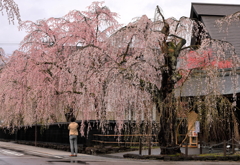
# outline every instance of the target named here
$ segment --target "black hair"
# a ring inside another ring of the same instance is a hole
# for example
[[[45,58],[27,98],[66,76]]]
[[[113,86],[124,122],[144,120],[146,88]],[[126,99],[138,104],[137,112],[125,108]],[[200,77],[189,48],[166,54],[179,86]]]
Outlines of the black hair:
[[[75,122],[76,120],[75,116],[74,118],[73,116],[71,119],[71,122]]]

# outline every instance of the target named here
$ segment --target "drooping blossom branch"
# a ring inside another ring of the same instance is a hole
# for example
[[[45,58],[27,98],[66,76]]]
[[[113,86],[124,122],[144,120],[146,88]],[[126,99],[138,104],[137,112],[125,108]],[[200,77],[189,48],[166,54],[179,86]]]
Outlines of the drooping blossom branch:
[[[0,13],[1,11],[3,15],[4,11],[6,12],[8,17],[9,23],[13,23],[14,25],[14,20],[17,19],[19,24],[21,21],[19,10],[18,5],[13,1],[15,0],[0,0]]]

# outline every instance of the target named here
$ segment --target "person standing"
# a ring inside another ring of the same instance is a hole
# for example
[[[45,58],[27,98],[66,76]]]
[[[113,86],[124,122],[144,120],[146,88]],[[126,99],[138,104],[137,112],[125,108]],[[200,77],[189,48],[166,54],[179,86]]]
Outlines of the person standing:
[[[71,153],[70,157],[77,157],[78,149],[77,141],[78,133],[78,127],[79,127],[78,123],[74,122],[76,121],[76,118],[74,117],[71,118],[71,122],[68,126],[69,132],[69,138]]]

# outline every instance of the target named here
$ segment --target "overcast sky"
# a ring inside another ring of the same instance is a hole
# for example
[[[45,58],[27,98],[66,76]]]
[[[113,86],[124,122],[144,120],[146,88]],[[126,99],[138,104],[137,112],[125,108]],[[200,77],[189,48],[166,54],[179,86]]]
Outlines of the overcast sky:
[[[164,14],[165,18],[174,17],[178,19],[182,16],[190,17],[191,3],[210,3],[233,4],[240,4],[240,0],[195,0],[197,1],[191,0],[105,0],[105,5],[109,7],[111,11],[116,12],[120,15],[119,23],[126,24],[130,22],[133,18],[141,16],[145,14],[150,18],[154,18],[154,12],[157,5],[162,9]],[[60,17],[68,13],[69,11],[74,10],[85,11],[87,6],[88,6],[94,1],[90,0],[15,0],[19,7],[20,11],[21,18],[23,21],[28,20],[35,21],[41,19],[46,19],[52,17]],[[0,15],[0,46],[4,49],[7,54],[11,54],[14,50],[18,48],[18,44],[23,38],[26,35],[24,31],[18,31],[18,25],[15,21],[15,25],[9,24],[6,14],[2,15],[4,16]]]

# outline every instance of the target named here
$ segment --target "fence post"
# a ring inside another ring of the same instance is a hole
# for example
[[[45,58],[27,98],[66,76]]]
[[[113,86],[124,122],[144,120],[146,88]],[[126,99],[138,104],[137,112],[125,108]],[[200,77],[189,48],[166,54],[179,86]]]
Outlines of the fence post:
[[[14,128],[15,140],[16,141],[17,141],[17,137],[18,129],[16,128]]]
[[[35,123],[35,146],[37,146],[37,123]]]
[[[142,155],[142,139],[140,135],[139,140],[139,155]]]
[[[226,156],[226,140],[224,140],[224,156]]]

